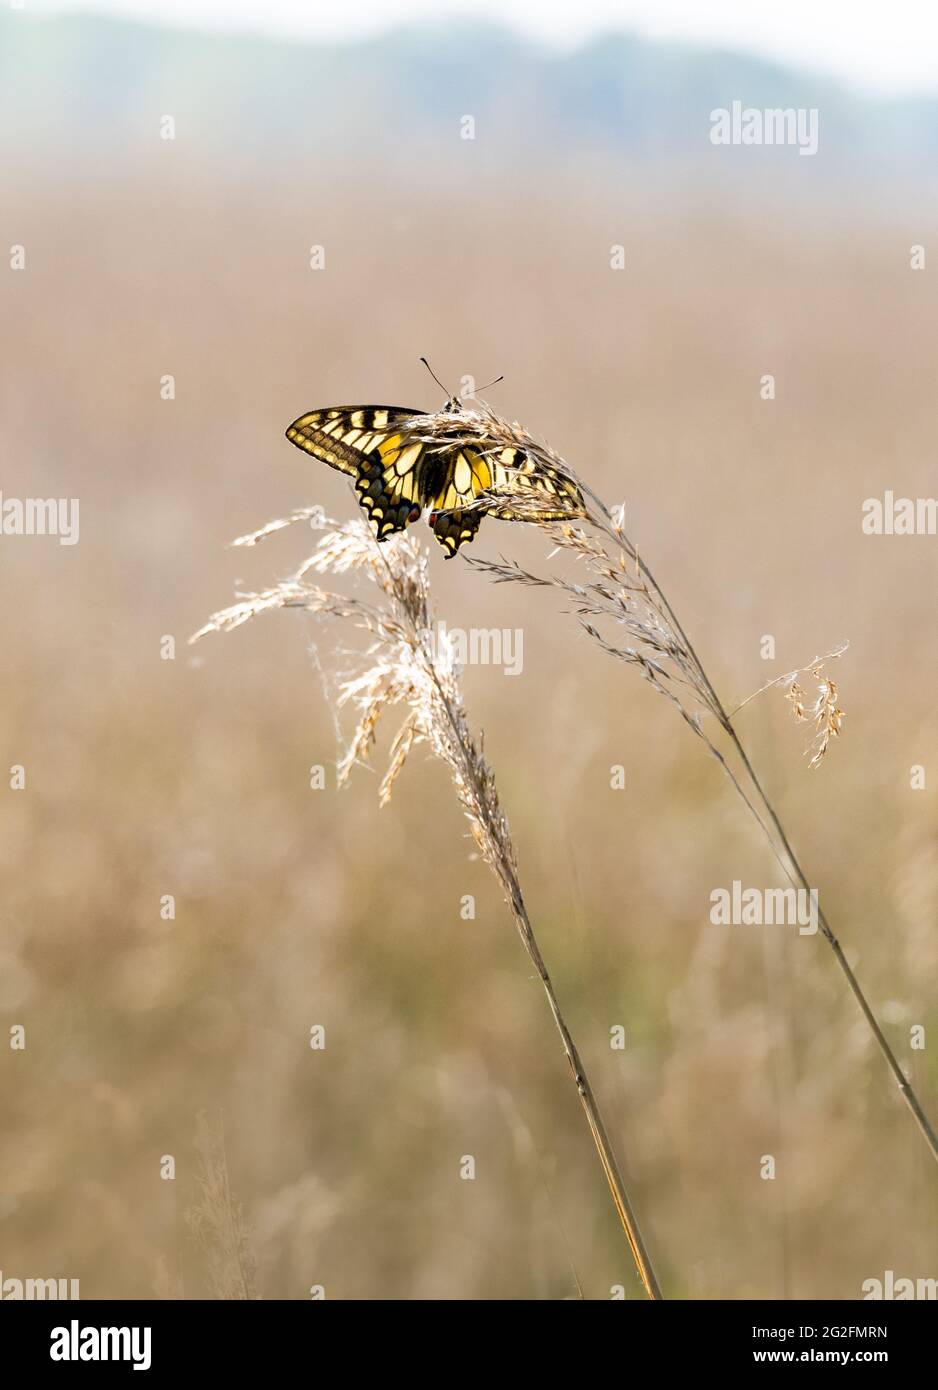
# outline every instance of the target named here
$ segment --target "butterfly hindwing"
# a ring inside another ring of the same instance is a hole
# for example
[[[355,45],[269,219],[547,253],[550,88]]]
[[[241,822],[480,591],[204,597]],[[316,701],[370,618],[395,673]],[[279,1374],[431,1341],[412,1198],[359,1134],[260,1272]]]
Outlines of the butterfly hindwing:
[[[356,494],[379,540],[404,528],[420,516],[422,508],[419,483],[419,465],[426,448],[421,443],[405,445],[399,434],[391,434],[383,439],[359,464],[355,484]]]
[[[480,496],[492,487],[493,477],[492,469],[485,456],[467,446],[454,448],[439,456],[440,474],[434,481],[436,492],[430,500],[432,509],[430,524],[436,538],[447,553],[447,558],[452,558],[462,544],[473,539],[487,511],[487,506]]]

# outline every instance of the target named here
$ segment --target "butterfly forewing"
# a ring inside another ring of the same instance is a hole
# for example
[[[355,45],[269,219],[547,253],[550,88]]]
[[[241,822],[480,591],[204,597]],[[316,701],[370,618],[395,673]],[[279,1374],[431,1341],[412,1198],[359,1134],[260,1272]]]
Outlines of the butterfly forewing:
[[[363,460],[392,433],[394,424],[420,413],[412,408],[381,406],[337,407],[311,412],[300,417],[287,428],[286,436],[295,445],[342,472],[356,478]]]

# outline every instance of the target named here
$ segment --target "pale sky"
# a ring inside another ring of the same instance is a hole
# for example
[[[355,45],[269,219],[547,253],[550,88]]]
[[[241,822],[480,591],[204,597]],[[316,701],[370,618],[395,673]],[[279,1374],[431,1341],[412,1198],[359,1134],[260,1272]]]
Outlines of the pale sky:
[[[499,21],[541,42],[568,48],[609,29],[630,30],[649,37],[673,38],[751,52],[838,77],[853,86],[883,94],[938,89],[938,0],[18,0],[18,6],[35,14],[66,11],[94,11],[148,19],[154,22],[331,40],[374,34],[396,25],[453,17],[468,29],[477,21]]]

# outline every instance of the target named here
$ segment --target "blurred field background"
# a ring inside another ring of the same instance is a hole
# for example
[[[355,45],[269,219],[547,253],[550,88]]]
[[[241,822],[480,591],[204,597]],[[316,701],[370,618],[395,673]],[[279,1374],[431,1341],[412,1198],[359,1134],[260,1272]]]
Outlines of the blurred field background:
[[[312,546],[299,527],[246,552],[225,549],[229,539],[301,504],[353,513],[344,480],[291,448],[282,431],[301,411],[337,403],[439,404],[419,354],[448,382],[506,374],[491,403],[548,439],[610,501],[626,500],[630,526],[728,704],[848,638],[838,670],[847,729],[817,773],[778,692],[751,704],[740,724],[826,909],[933,1121],[936,1115],[936,538],[863,536],[865,497],[935,495],[935,271],[910,271],[909,247],[935,243],[935,188],[907,168],[822,158],[792,150],[713,150],[703,121],[682,152],[634,142],[620,155],[587,127],[554,144],[530,57],[514,103],[508,61],[471,142],[459,140],[459,117],[478,108],[461,77],[391,135],[372,119],[380,43],[361,57],[365,80],[284,148],[280,118],[260,132],[229,92],[224,124],[198,78],[217,41],[178,35],[148,83],[111,84],[125,43],[162,54],[157,33],[83,20],[51,23],[3,18],[7,70],[35,95],[28,120],[5,85],[3,245],[26,245],[27,270],[2,275],[3,495],[81,498],[81,544],[0,536],[0,766],[25,765],[27,790],[0,795],[0,1032],[25,1024],[27,1051],[0,1050],[0,1264],[4,1277],[80,1277],[82,1298],[210,1295],[209,1260],[184,1219],[198,1196],[198,1113],[223,1122],[231,1190],[243,1209],[260,1297],[305,1298],[316,1283],[332,1298],[531,1299],[641,1295],[542,995],[438,763],[415,758],[381,812],[374,772],[360,770],[345,791],[308,789],[310,764],[335,762],[336,730],[308,648],[327,633],[299,614],[279,614],[189,650],[185,640],[213,609],[292,570]],[[587,642],[549,594],[494,586],[433,547],[434,586],[447,625],[523,628],[524,674],[471,666],[464,685],[508,810],[535,929],[621,1155],[665,1293],[673,1298],[858,1298],[866,1278],[938,1276],[935,1170],[820,936],[708,923],[712,889],[780,883],[768,851],[720,772],[665,702]],[[545,540],[536,531],[486,522],[474,550],[545,565]],[[242,38],[238,60],[277,113],[279,64]],[[755,67],[739,97],[758,106],[779,99]],[[640,125],[674,124],[643,94]],[[177,113],[177,140],[158,138],[162,113]],[[762,634],[776,636],[778,661],[760,660]],[[777,376],[777,400],[759,399],[762,374]],[[927,765],[927,789],[910,790],[911,765]],[[930,1046],[911,1052],[908,1030],[920,1022]],[[625,765],[627,790],[610,790],[610,765]],[[461,1155],[476,1157],[476,1181],[459,1180]],[[326,270],[309,270],[310,245],[325,246]],[[763,1154],[776,1156],[777,1180],[759,1179]],[[609,270],[611,245],[625,246],[626,270]],[[160,919],[161,895],[176,895],[175,921]],[[175,375],[176,400],[160,400],[162,374]],[[159,659],[163,635],[176,637],[176,660]],[[164,1154],[176,1156],[176,1180],[159,1178]],[[472,893],[478,915],[461,921],[460,897]],[[614,1024],[626,1028],[625,1052],[608,1046]],[[324,1052],[307,1043],[315,1023],[326,1027]]]

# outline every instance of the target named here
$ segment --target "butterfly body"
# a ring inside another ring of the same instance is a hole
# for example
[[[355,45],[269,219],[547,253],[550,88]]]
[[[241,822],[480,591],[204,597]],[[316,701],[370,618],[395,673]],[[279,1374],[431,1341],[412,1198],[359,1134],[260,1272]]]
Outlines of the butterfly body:
[[[449,558],[474,537],[485,514],[507,520],[552,520],[576,514],[583,501],[575,484],[555,470],[536,465],[523,450],[488,442],[484,437],[429,443],[408,433],[408,425],[426,413],[415,408],[369,405],[327,408],[302,415],[289,426],[285,434],[293,444],[354,479],[356,495],[378,539],[382,541],[428,512],[428,523]],[[459,417],[461,403],[457,399],[448,400],[441,411]],[[513,509],[512,498],[525,492],[525,510]]]

